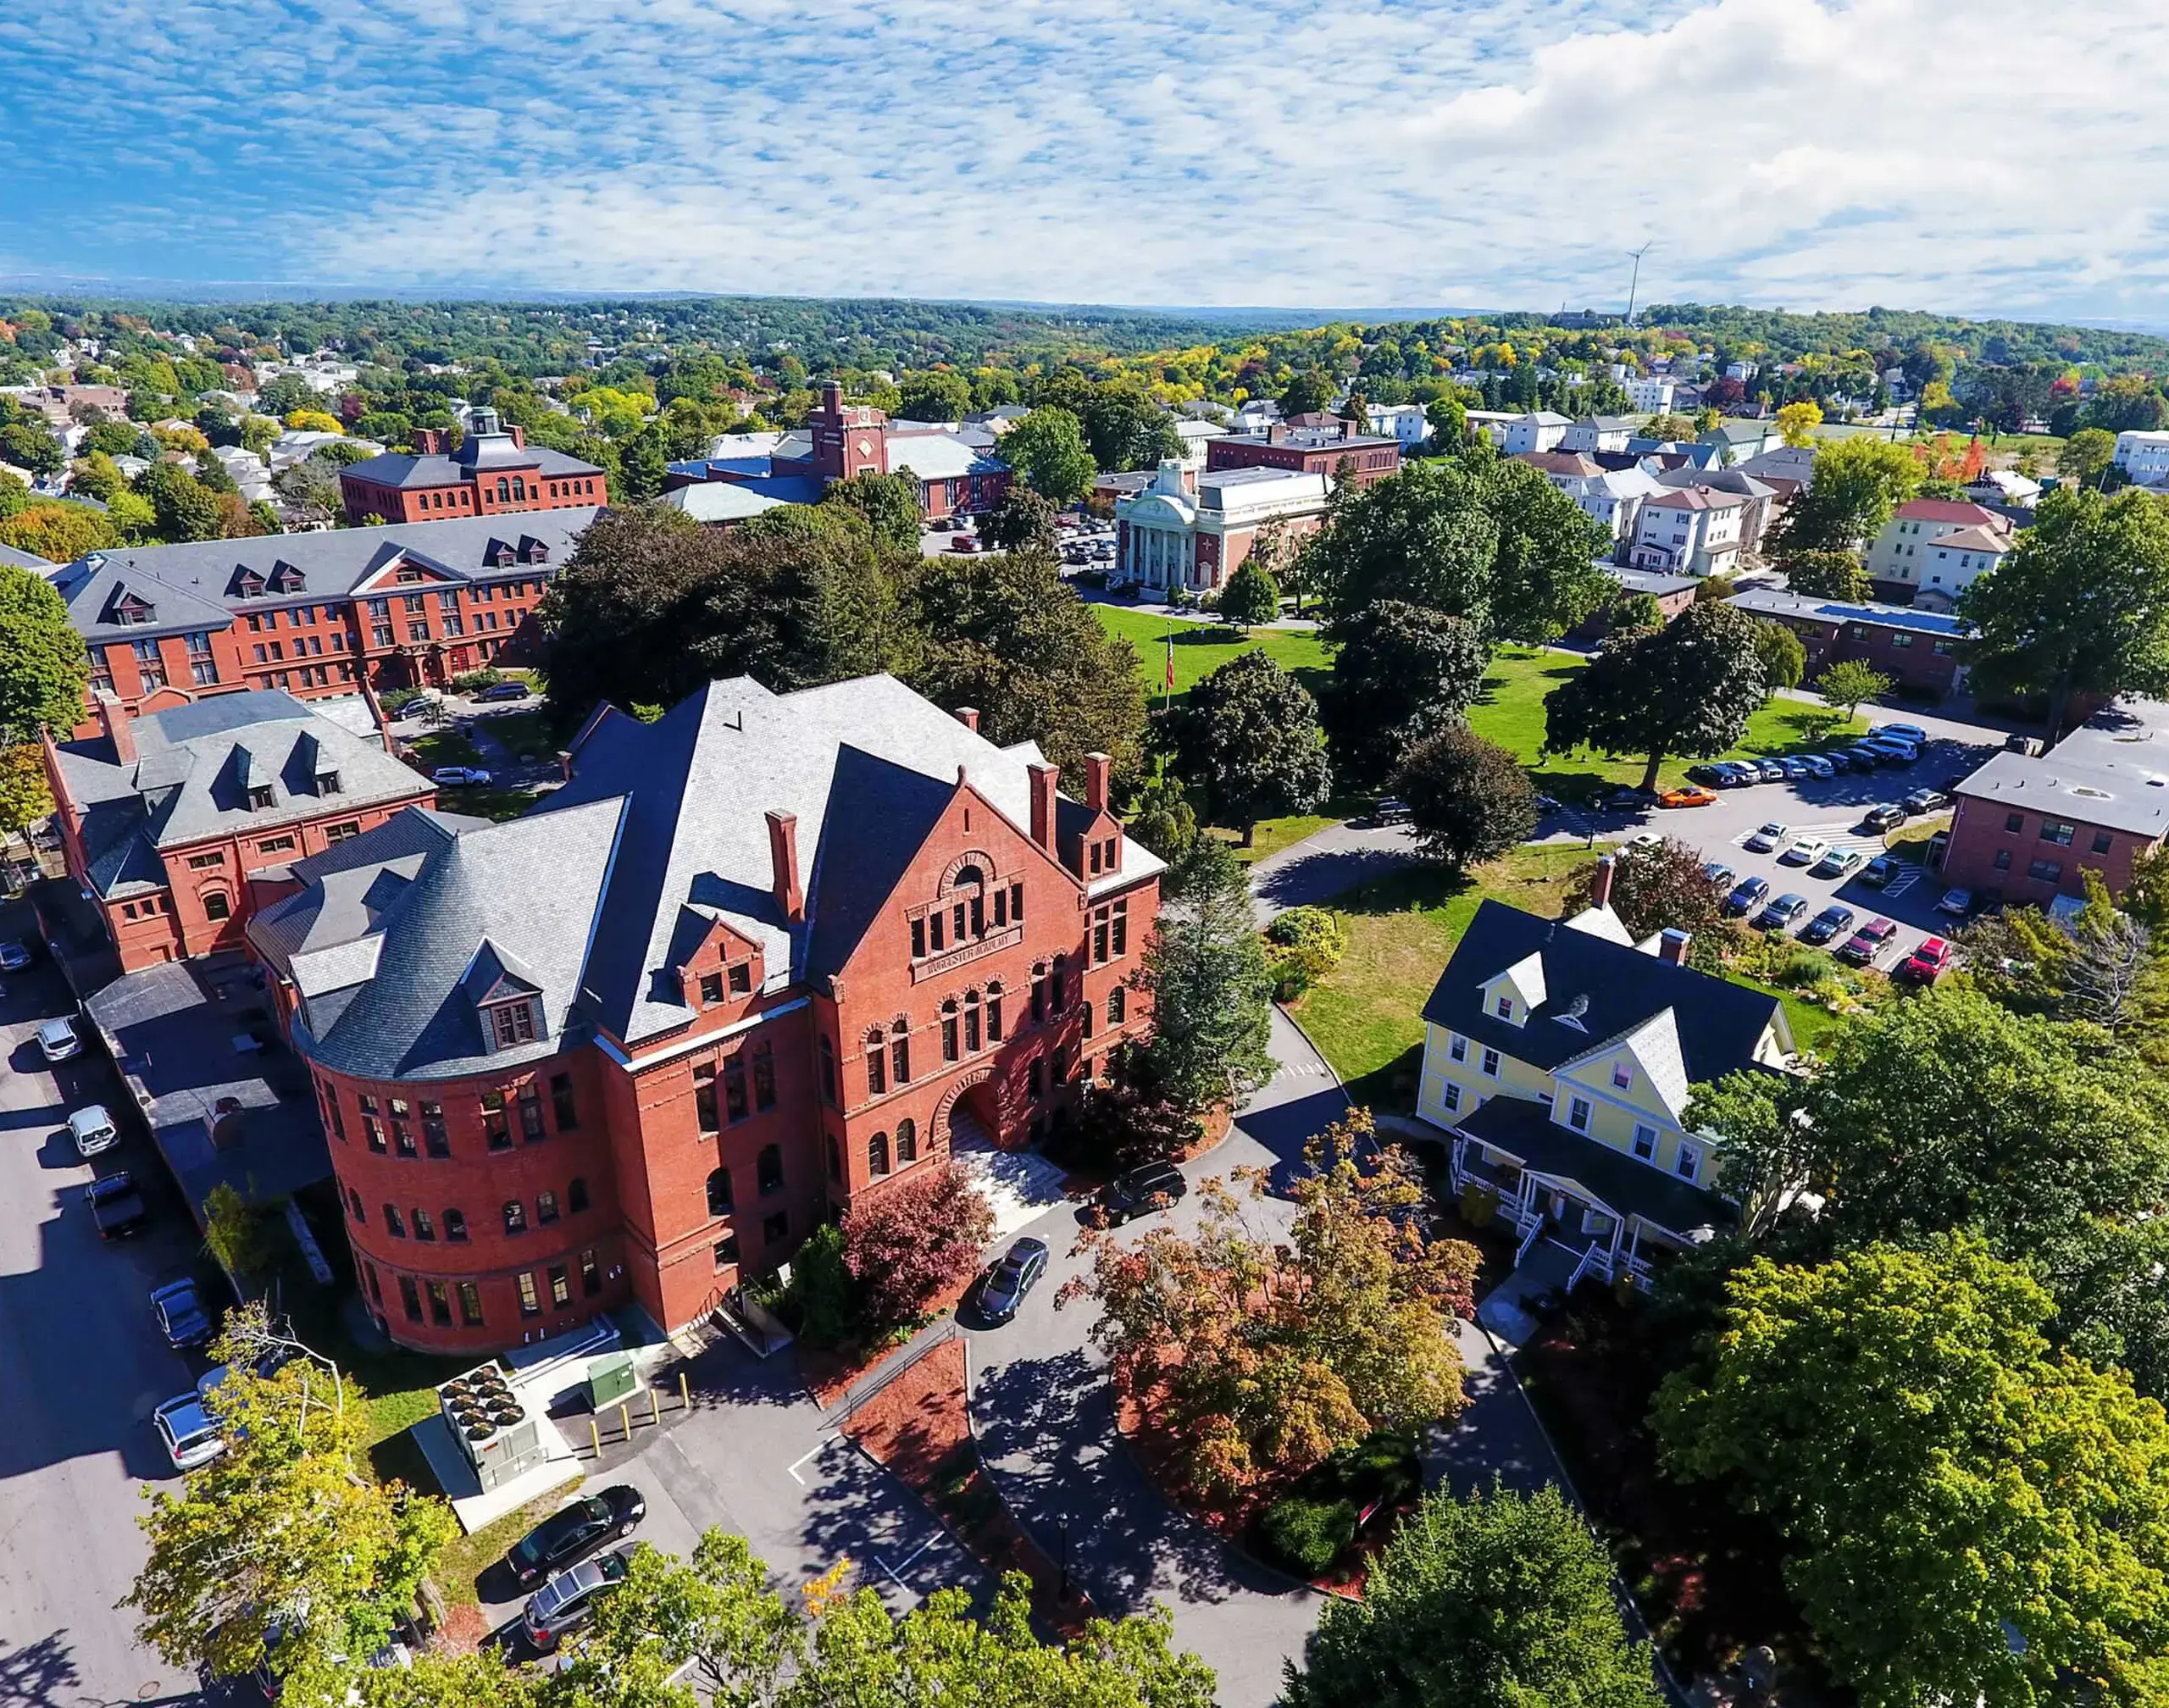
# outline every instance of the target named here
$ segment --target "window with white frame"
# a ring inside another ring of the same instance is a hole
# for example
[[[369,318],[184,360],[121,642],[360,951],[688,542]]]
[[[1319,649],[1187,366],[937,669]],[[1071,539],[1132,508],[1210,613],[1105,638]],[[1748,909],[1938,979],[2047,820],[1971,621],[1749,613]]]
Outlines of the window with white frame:
[[[1495,999],[1495,1015],[1503,1019],[1512,1019],[1514,1007],[1512,996],[1502,993]]]
[[[1638,1123],[1635,1126],[1633,1140],[1633,1151],[1637,1158],[1645,1161],[1652,1160],[1656,1153],[1658,1134],[1656,1128],[1647,1123]]]
[[[1698,1180],[1700,1156],[1699,1149],[1696,1145],[1683,1141],[1678,1147],[1675,1164],[1675,1173],[1681,1178],[1691,1182]]]
[[[1456,1084],[1448,1082],[1444,1084],[1442,1097],[1442,1106],[1450,1112],[1458,1112],[1462,1103],[1462,1090]]]
[[[1461,1034],[1452,1034],[1450,1039],[1449,1052],[1451,1059],[1456,1062],[1465,1062],[1467,1055],[1468,1040]]]
[[[1586,1132],[1589,1127],[1592,1106],[1588,1099],[1578,1095],[1571,1099],[1568,1112],[1567,1124],[1577,1131]]]
[[[1501,1062],[1500,1052],[1495,1049],[1487,1047],[1483,1053],[1481,1066],[1483,1073],[1487,1076],[1495,1078],[1499,1074]]]

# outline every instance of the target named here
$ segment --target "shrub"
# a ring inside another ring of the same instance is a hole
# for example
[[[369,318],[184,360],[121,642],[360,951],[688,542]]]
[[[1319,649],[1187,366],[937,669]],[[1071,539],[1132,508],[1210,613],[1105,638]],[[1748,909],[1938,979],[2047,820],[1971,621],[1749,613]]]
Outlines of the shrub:
[[[843,1234],[835,1224],[824,1224],[808,1238],[792,1260],[790,1295],[801,1323],[800,1335],[810,1346],[832,1345],[850,1337],[859,1326],[851,1278],[845,1267]]]
[[[452,679],[451,686],[455,692],[463,695],[474,694],[499,685],[508,679],[503,673],[493,668],[485,668],[457,675]]]
[[[1274,1502],[1262,1515],[1259,1533],[1268,1552],[1306,1579],[1325,1573],[1356,1537],[1358,1509],[1345,1499],[1319,1502],[1291,1494]]]
[[[386,713],[395,717],[402,716],[409,707],[428,697],[421,690],[412,688],[395,688],[379,693],[378,701]]]
[[[1290,962],[1302,969],[1306,984],[1332,971],[1345,954],[1347,941],[1345,929],[1339,916],[1324,908],[1306,906],[1289,909],[1272,920],[1265,934],[1269,942],[1290,952],[1275,959],[1276,969]]]
[[[1273,1001],[1284,1005],[1295,1001],[1306,993],[1312,983],[1312,974],[1303,962],[1295,955],[1284,955],[1272,959],[1270,969],[1273,982]]]
[[[1496,1217],[1498,1205],[1497,1196],[1492,1190],[1472,1180],[1462,1187],[1458,1207],[1462,1219],[1473,1228],[1480,1228],[1489,1226]]]

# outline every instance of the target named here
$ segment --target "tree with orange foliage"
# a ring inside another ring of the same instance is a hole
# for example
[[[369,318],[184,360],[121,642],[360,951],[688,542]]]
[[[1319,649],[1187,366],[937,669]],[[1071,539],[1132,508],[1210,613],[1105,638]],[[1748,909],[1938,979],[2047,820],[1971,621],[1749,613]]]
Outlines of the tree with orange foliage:
[[[1356,1109],[1310,1145],[1310,1170],[1288,1190],[1295,1217],[1284,1235],[1253,1226],[1245,1211],[1268,1204],[1266,1171],[1236,1170],[1233,1187],[1215,1179],[1201,1187],[1202,1224],[1195,1236],[1161,1226],[1134,1243],[1089,1231],[1079,1244],[1092,1257],[1091,1273],[1064,1285],[1057,1306],[1089,1296],[1102,1308],[1092,1335],[1112,1358],[1119,1378],[1180,1445],[1190,1482],[1209,1498],[1238,1496],[1263,1481],[1292,1478],[1380,1428],[1419,1428],[1462,1409],[1463,1369],[1452,1334],[1452,1317],[1470,1312],[1478,1254],[1466,1243],[1428,1240],[1420,1224],[1425,1185],[1404,1151],[1376,1146],[1370,1114]]]

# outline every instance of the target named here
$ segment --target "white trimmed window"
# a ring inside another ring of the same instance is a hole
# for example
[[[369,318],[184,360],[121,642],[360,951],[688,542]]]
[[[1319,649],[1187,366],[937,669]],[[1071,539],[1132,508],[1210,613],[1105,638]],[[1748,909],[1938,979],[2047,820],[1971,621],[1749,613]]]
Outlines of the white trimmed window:
[[[1483,1053],[1481,1066],[1483,1073],[1489,1077],[1497,1077],[1500,1072],[1501,1062],[1500,1053],[1496,1049],[1487,1047]]]
[[[1658,1137],[1657,1131],[1652,1125],[1638,1123],[1634,1128],[1633,1147],[1634,1156],[1640,1160],[1650,1161],[1655,1157]]]
[[[1678,1147],[1675,1164],[1675,1172],[1681,1178],[1691,1182],[1698,1180],[1700,1154],[1696,1145],[1683,1141]]]
[[[1449,1050],[1451,1059],[1457,1062],[1467,1061],[1468,1040],[1464,1035],[1451,1034]]]
[[[1584,1132],[1588,1130],[1592,1106],[1586,1098],[1575,1096],[1570,1101],[1567,1124],[1575,1130]]]
[[[1442,1106],[1450,1112],[1458,1112],[1462,1103],[1462,1092],[1458,1084],[1447,1081],[1444,1085],[1442,1095]]]

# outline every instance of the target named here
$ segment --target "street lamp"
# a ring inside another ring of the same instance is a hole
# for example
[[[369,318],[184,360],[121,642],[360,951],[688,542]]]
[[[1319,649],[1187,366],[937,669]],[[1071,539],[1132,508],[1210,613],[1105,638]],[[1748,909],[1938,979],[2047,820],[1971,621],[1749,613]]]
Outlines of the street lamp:
[[[1058,1600],[1065,1603],[1071,1598],[1069,1534],[1069,1518],[1066,1511],[1058,1517],[1061,1542],[1061,1580]]]

